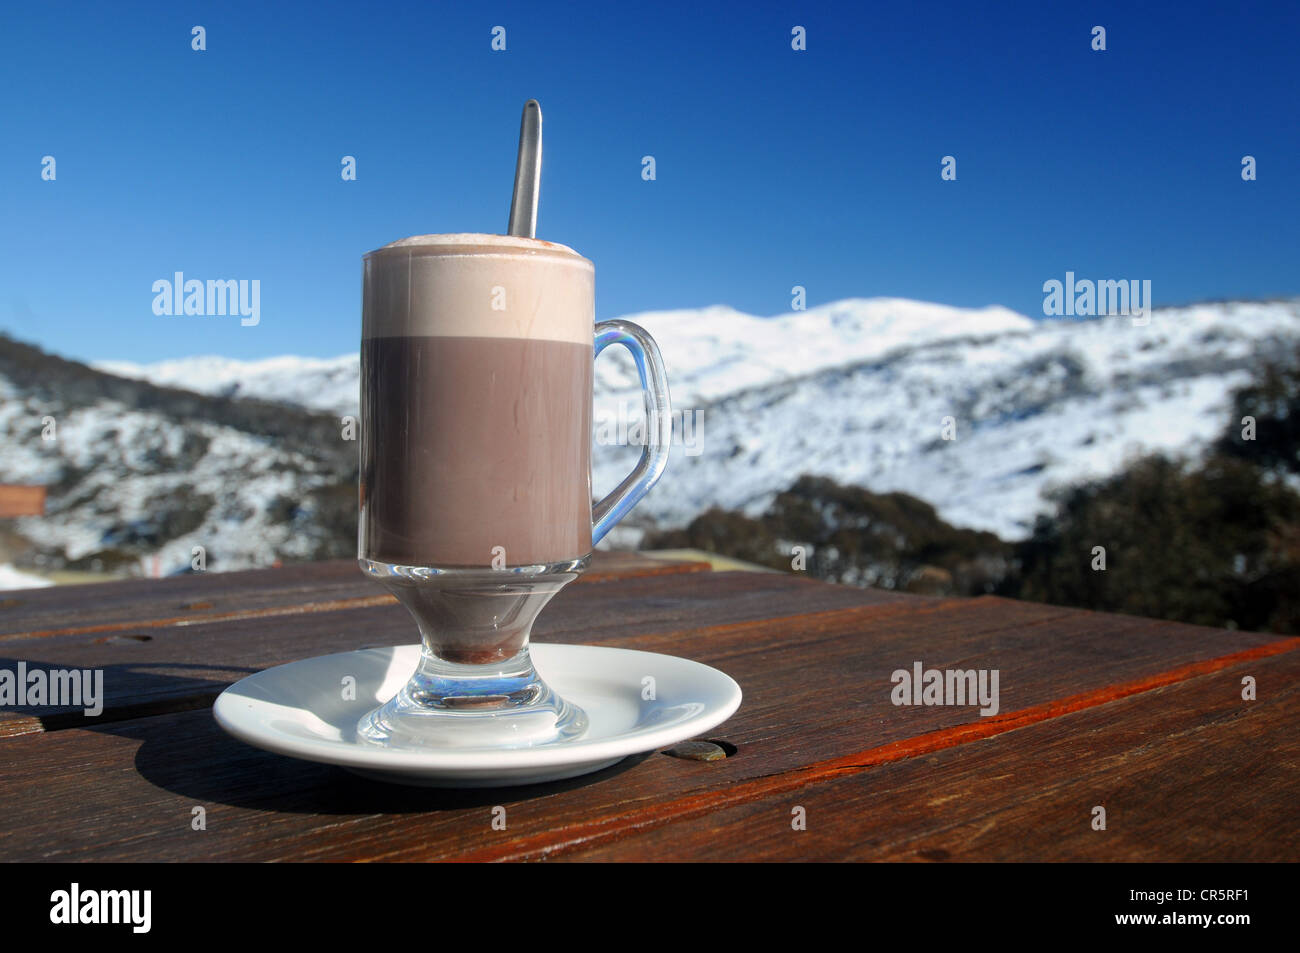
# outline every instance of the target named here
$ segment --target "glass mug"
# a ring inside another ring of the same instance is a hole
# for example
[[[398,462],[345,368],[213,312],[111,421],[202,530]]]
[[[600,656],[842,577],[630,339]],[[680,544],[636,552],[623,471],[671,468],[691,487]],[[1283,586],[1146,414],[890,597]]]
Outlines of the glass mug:
[[[414,617],[423,647],[417,669],[399,693],[360,720],[357,733],[363,740],[398,747],[520,747],[579,737],[588,726],[585,713],[555,693],[536,672],[527,649],[532,625],[547,601],[588,567],[593,546],[655,485],[667,462],[672,434],[668,388],[658,348],[644,329],[625,321],[594,322],[594,265],[564,245],[514,236],[455,234],[413,237],[386,246],[364,257],[358,558],[362,571],[390,591]],[[648,436],[635,469],[603,501],[591,506],[593,359],[612,343],[626,346],[635,361],[645,397]]]

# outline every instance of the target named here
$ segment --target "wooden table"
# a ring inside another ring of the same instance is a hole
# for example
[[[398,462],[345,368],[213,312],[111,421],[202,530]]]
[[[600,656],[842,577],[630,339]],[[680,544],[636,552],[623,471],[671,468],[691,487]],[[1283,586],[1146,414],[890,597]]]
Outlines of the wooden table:
[[[736,678],[746,694],[740,711],[708,736],[736,748],[725,760],[703,762],[650,753],[581,779],[514,789],[443,791],[380,785],[333,767],[277,757],[225,736],[211,717],[211,701],[232,680],[274,664],[351,648],[413,642],[409,616],[346,561],[260,571],[0,593],[1,668],[103,668],[107,703],[98,719],[71,710],[0,709],[0,860],[500,860],[553,858],[571,860],[1295,860],[1300,840],[1297,806],[1300,639],[1226,631],[998,599],[942,599],[822,584],[796,575],[709,571],[707,564],[598,553],[592,572],[560,594],[539,619],[536,640],[615,645],[681,655],[714,665]],[[893,705],[891,674],[917,662],[926,668],[998,670],[1001,711],[987,718],[972,706]],[[506,831],[491,827],[497,805],[508,808]],[[1246,676],[1255,679],[1256,700],[1242,699]],[[191,829],[197,807],[204,808],[206,830]]]

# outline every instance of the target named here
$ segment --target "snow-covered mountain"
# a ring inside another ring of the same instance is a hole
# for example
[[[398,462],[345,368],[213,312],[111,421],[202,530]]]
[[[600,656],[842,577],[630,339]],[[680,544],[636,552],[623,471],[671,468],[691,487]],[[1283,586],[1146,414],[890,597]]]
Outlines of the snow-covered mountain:
[[[46,514],[7,521],[0,534],[0,564],[16,560],[26,567],[169,573],[191,567],[196,545],[203,547],[206,568],[225,570],[272,564],[276,559],[304,559],[343,555],[355,547],[356,443],[344,440],[335,417],[279,403],[211,397],[106,374],[0,336],[0,483],[41,484],[47,487]]]
[[[850,300],[768,319],[721,307],[631,315],[657,338],[663,352],[679,417],[668,472],[611,542],[634,546],[644,528],[680,527],[711,505],[757,513],[805,472],[878,491],[902,490],[931,502],[943,518],[958,526],[993,530],[1007,540],[1023,537],[1045,504],[1044,489],[1118,471],[1130,455],[1157,449],[1196,455],[1229,425],[1229,397],[1258,360],[1300,342],[1300,301],[1220,303],[1156,310],[1145,327],[1121,317],[1043,322],[996,307],[970,310],[892,299]],[[46,484],[48,513],[0,526],[0,564],[173,572],[189,566],[194,546],[204,546],[209,569],[230,569],[355,552],[356,444],[344,438],[339,417],[357,413],[358,363],[354,354],[328,360],[285,357],[253,362],[199,357],[143,367],[115,362],[92,369],[0,336],[0,482]],[[593,487],[600,493],[616,485],[635,460],[639,448],[601,443],[641,415],[638,376],[626,352],[613,347],[598,360]],[[47,417],[56,423],[55,439],[45,439]]]
[[[1031,329],[1035,322],[1004,308],[964,309],[908,300],[879,298],[847,300],[774,318],[754,317],[724,306],[637,314],[626,317],[652,331],[663,353],[674,398],[695,405],[747,389],[795,378],[830,367],[868,360],[929,343]],[[282,401],[341,415],[358,413],[359,357],[353,353],[326,359],[284,356],[248,361],[206,355],[145,364],[122,361],[97,361],[93,366],[108,373],[213,395]],[[637,385],[636,369],[621,349],[613,349],[596,364],[596,393],[618,394]]]
[[[675,411],[686,412],[688,427],[675,426],[675,444],[666,476],[629,519],[632,525],[680,526],[712,504],[756,513],[804,472],[880,491],[902,490],[927,500],[952,524],[994,531],[1008,540],[1023,537],[1046,504],[1041,492],[1055,485],[1112,474],[1131,456],[1151,449],[1196,455],[1228,425],[1228,397],[1258,358],[1300,338],[1300,301],[1217,303],[1155,310],[1144,327],[1127,317],[1036,321],[999,307],[972,310],[898,299],[852,299],[769,319],[721,307],[629,315],[655,335],[667,364]],[[287,357],[254,362],[196,358],[153,365],[102,364],[105,371],[220,395],[249,395],[342,415],[357,413],[357,357],[324,360]],[[614,424],[639,416],[638,375],[624,351],[614,347],[597,361],[597,434],[618,432]],[[592,483],[598,492],[614,486],[636,458],[634,448],[597,445]],[[635,530],[619,538],[635,543]]]
[[[215,356],[192,357],[143,365],[120,361],[97,361],[93,366],[99,370],[119,376],[148,381],[161,386],[183,388],[210,395],[234,398],[251,397],[293,404],[316,410],[355,414],[358,401],[359,354],[350,354],[331,359],[319,359],[290,356],[244,361]]]

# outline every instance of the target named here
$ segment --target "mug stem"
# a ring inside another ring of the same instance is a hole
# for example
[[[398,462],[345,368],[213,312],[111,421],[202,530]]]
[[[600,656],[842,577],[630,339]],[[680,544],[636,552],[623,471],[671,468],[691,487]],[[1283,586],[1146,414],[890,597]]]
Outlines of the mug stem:
[[[589,557],[549,565],[497,570],[402,567],[362,559],[362,568],[392,592],[416,620],[422,636],[422,652],[415,672],[397,694],[361,719],[356,728],[361,739],[390,746],[417,747],[521,747],[578,737],[588,726],[582,709],[561,698],[537,673],[527,648],[534,619],[551,598],[586,567]]]

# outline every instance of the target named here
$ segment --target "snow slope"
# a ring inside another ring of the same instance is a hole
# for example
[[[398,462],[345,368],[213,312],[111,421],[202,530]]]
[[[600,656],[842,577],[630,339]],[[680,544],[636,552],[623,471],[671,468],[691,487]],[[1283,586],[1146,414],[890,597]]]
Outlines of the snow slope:
[[[668,369],[674,406],[698,423],[696,454],[677,444],[664,479],[630,520],[678,526],[712,505],[759,511],[802,472],[823,475],[878,491],[903,490],[930,501],[948,521],[1017,538],[1026,535],[1036,515],[1047,511],[1044,489],[1115,472],[1134,454],[1156,449],[1196,455],[1226,427],[1230,392],[1246,380],[1252,361],[1300,338],[1300,301],[1218,303],[1156,310],[1145,327],[1125,317],[1036,321],[999,307],[968,309],[897,299],[852,299],[766,319],[719,307],[629,315],[656,336]],[[246,363],[217,358],[196,358],[151,365],[101,364],[105,370],[207,392],[262,396],[341,414],[357,413],[357,355],[328,360],[287,357]],[[612,348],[596,363],[597,430],[641,413],[635,368],[622,348]],[[634,447],[596,446],[593,481],[597,493],[615,486],[637,457]],[[946,417],[953,418],[956,440],[942,439]]]
[[[1034,322],[1005,308],[961,309],[906,299],[850,299],[772,318],[754,317],[724,306],[633,314],[625,317],[651,330],[662,351],[674,397],[692,403],[719,398],[743,389],[791,379],[833,366],[878,359],[891,352],[942,341],[1033,329]],[[221,396],[254,396],[342,414],[356,414],[359,400],[359,361],[356,353],[329,359],[282,356],[249,362],[208,355],[141,365],[123,361],[98,361],[92,366],[109,373]],[[638,385],[634,365],[621,348],[613,348],[596,364],[597,393],[618,392]]]

